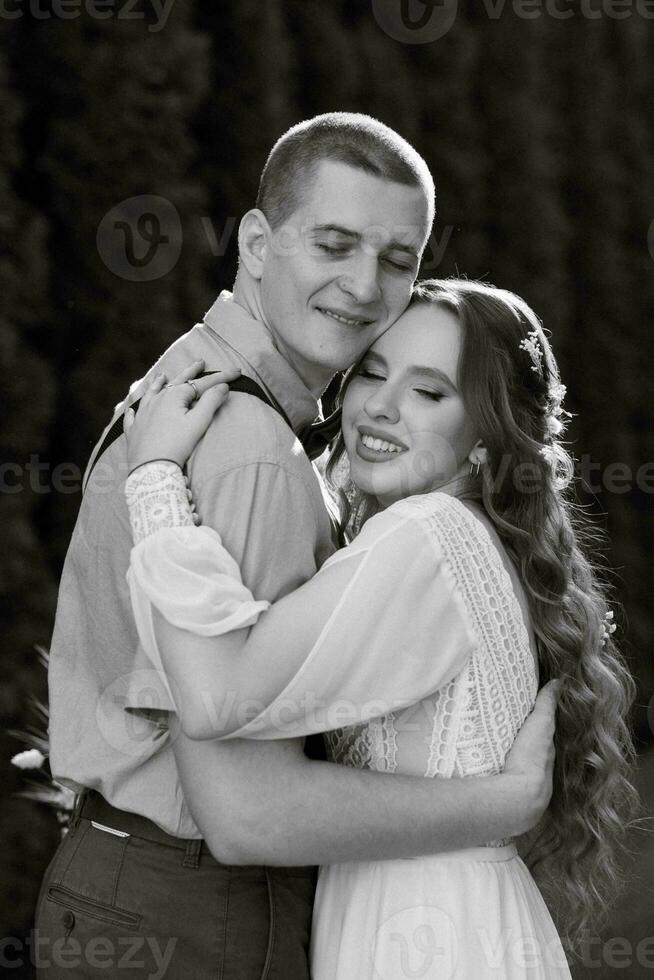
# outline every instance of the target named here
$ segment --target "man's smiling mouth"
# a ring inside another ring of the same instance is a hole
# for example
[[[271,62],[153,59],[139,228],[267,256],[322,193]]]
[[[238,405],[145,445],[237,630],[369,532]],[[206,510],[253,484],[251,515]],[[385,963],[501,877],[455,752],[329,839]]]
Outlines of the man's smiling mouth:
[[[358,318],[351,317],[333,310],[325,308],[317,307],[318,311],[343,324],[348,326],[357,327],[368,326],[374,321],[370,319]]]

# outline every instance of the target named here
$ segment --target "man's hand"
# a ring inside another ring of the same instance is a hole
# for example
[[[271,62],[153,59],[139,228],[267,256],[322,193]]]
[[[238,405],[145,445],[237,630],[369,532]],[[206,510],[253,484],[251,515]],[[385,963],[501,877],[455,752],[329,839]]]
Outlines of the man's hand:
[[[523,808],[525,824],[523,832],[530,830],[540,821],[548,806],[551,798],[555,750],[554,746],[555,718],[561,681],[553,680],[544,686],[539,693],[532,711],[518,734],[506,760],[504,775],[519,781],[519,800]]]
[[[137,416],[131,408],[126,409],[124,417],[124,431],[126,436],[128,464],[130,473],[144,463],[159,459],[171,460],[183,466],[210,424],[216,412],[230,394],[228,384],[240,375],[240,370],[232,369],[216,372],[206,377],[198,377],[204,367],[204,361],[199,360],[188,366],[167,384],[165,375],[161,374],[155,378],[141,399]]]

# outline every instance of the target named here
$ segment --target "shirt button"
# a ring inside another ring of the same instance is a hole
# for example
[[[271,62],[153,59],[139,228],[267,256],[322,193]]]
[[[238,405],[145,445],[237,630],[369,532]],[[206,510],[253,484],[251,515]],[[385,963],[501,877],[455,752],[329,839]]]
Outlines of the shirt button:
[[[65,929],[70,930],[72,929],[75,923],[75,917],[72,911],[66,910],[62,916],[62,922]]]

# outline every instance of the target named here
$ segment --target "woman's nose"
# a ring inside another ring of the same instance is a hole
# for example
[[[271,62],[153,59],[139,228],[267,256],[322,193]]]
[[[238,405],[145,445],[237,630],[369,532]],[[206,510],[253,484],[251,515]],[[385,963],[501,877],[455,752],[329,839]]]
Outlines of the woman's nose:
[[[392,388],[389,384],[381,384],[367,400],[365,404],[365,410],[371,419],[377,419],[382,418],[394,423],[399,422],[400,414],[398,404]]]

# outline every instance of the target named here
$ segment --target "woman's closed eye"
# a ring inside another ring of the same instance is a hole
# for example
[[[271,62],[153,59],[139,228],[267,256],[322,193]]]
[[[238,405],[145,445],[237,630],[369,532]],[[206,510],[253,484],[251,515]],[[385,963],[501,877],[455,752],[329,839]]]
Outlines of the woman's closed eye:
[[[444,396],[442,392],[425,389],[414,389],[416,393],[432,400],[436,401],[440,401]]]

